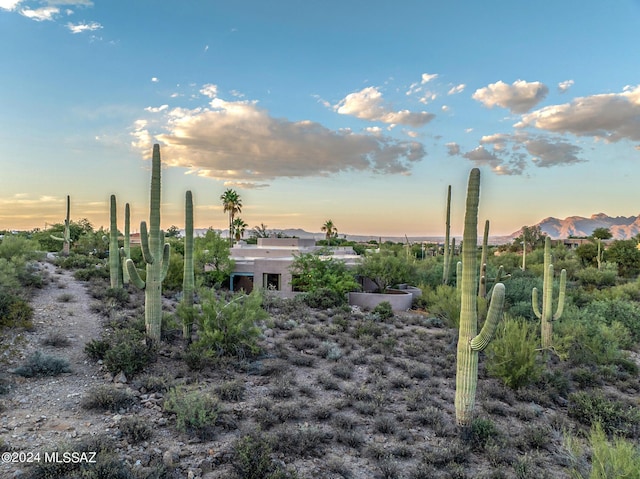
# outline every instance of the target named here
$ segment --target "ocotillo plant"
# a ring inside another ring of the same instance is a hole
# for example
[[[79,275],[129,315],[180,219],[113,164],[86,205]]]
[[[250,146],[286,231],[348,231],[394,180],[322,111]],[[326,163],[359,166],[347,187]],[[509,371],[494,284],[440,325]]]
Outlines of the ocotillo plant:
[[[182,319],[183,323],[183,337],[188,345],[191,341],[193,318],[194,288],[194,280],[193,233],[193,201],[191,191],[187,191],[185,197],[185,234],[184,257],[183,286],[183,297],[182,302],[184,306],[184,311]]]
[[[494,286],[487,318],[481,331],[477,335],[478,323],[477,301],[478,283],[477,254],[477,224],[479,197],[480,175],[479,169],[475,168],[470,172],[467,194],[462,256],[461,310],[460,315],[459,335],[457,349],[457,363],[455,404],[457,424],[466,429],[470,426],[474,407],[478,376],[478,353],[486,348],[493,336],[501,317],[504,303],[504,286],[501,282]]]
[[[130,279],[128,271],[126,264],[127,259],[131,259],[130,248],[130,207],[129,203],[125,203],[125,208],[124,238],[123,246],[120,250],[120,257],[122,264],[123,282],[123,286],[128,286]]]
[[[451,260],[453,252],[453,248],[450,248],[450,216],[451,194],[451,185],[449,185],[447,195],[446,219],[445,226],[445,236],[444,253],[443,276],[443,283],[444,285],[448,284],[449,280],[450,272]]]
[[[123,284],[123,274],[118,241],[117,214],[116,196],[111,194],[110,201],[110,220],[109,243],[109,256],[110,284],[111,288],[121,288]]]
[[[487,267],[488,245],[488,239],[490,222],[486,219],[483,236],[483,241],[480,266],[480,283],[479,285],[478,296],[485,298],[487,289]]]
[[[141,222],[140,232],[143,257],[146,264],[146,281],[141,279],[135,266],[131,259],[127,259],[126,264],[131,281],[138,287],[145,290],[145,323],[147,336],[154,341],[160,341],[161,337],[162,306],[161,295],[162,282],[166,276],[169,264],[170,250],[170,245],[164,242],[164,233],[160,229],[161,166],[160,151],[159,145],[155,144],[153,148],[151,185],[150,194],[150,219],[148,232],[146,222]]]
[[[66,213],[65,226],[62,237],[58,237],[53,235],[49,235],[52,239],[63,242],[63,248],[62,255],[67,257],[70,253],[70,245],[71,241],[70,234],[70,197],[71,196],[67,195],[67,202]]]
[[[538,293],[537,288],[533,288],[532,293],[532,304],[534,313],[541,321],[541,345],[543,350],[548,350],[552,348],[553,321],[558,320],[562,316],[564,305],[566,286],[566,269],[561,270],[558,302],[555,314],[553,314],[553,284],[554,268],[551,262],[550,239],[547,235],[545,239],[544,258],[543,297],[542,302],[542,312],[540,311],[538,303]]]

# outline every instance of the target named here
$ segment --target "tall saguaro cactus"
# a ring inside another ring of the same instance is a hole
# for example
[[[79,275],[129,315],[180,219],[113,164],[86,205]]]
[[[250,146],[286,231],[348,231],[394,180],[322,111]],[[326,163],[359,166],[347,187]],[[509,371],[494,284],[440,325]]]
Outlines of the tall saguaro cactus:
[[[125,203],[125,208],[124,238],[123,246],[120,250],[120,257],[122,264],[123,282],[123,286],[128,286],[130,279],[128,271],[126,264],[127,259],[131,259],[130,240],[130,207],[129,203]]]
[[[193,319],[194,287],[194,267],[193,246],[194,238],[193,215],[193,201],[191,191],[187,191],[185,195],[185,234],[184,257],[183,286],[183,304],[185,308],[185,314],[183,318],[183,337],[188,344],[191,340]]]
[[[457,361],[455,407],[457,424],[467,429],[471,424],[477,386],[478,360],[478,354],[487,347],[493,336],[502,315],[505,293],[503,284],[499,283],[494,286],[487,318],[481,331],[477,334],[478,324],[477,299],[478,285],[477,252],[477,228],[480,180],[480,169],[474,168],[470,174],[467,193],[462,255],[461,309],[460,316],[459,335],[457,349]]]
[[[450,273],[451,261],[453,253],[454,248],[450,246],[450,217],[451,195],[451,186],[449,184],[447,194],[446,218],[445,227],[445,235],[444,254],[443,277],[443,284],[447,285],[449,281]]]
[[[117,211],[116,195],[111,195],[110,200],[110,220],[109,243],[109,258],[110,284],[111,288],[121,288],[123,284],[123,273],[118,242]]]
[[[141,222],[140,232],[143,257],[146,264],[146,278],[144,282],[140,277],[134,263],[131,259],[127,259],[126,264],[131,281],[138,287],[145,290],[145,323],[147,336],[155,341],[160,341],[161,337],[162,306],[161,295],[162,282],[166,276],[169,264],[170,250],[170,245],[164,242],[164,232],[160,230],[161,167],[160,148],[156,143],[153,148],[151,185],[150,194],[150,219],[148,232],[146,222]]]
[[[67,199],[65,226],[62,237],[58,237],[53,235],[49,235],[52,239],[63,242],[63,248],[62,255],[67,257],[70,253],[70,245],[71,241],[70,234],[70,197],[71,196],[67,195]]]
[[[543,350],[549,350],[552,346],[553,321],[558,320],[562,316],[564,305],[566,286],[566,269],[561,270],[558,302],[555,314],[553,312],[553,286],[554,268],[551,262],[550,239],[547,235],[545,239],[544,258],[544,271],[543,288],[542,311],[539,308],[537,287],[532,289],[532,304],[534,313],[541,321],[541,346]]]

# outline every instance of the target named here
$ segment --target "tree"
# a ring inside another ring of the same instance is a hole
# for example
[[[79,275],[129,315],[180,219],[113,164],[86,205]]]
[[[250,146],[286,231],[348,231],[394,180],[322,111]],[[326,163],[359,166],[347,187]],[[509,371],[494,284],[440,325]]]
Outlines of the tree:
[[[240,241],[240,240],[243,236],[247,227],[248,227],[248,224],[244,222],[241,218],[238,217],[233,220],[232,225],[233,236],[235,237],[236,241]]]
[[[292,275],[292,285],[295,290],[305,292],[312,292],[321,289],[329,289],[339,294],[343,295],[347,292],[357,290],[359,286],[354,277],[353,273],[349,271],[343,261],[338,260],[332,257],[329,249],[322,249],[317,251],[309,253],[305,253],[295,256],[294,260],[290,268]]]
[[[171,225],[166,232],[165,235],[166,238],[179,238],[180,236],[180,230],[177,226],[173,225]]]
[[[194,238],[194,265],[196,272],[204,278],[203,283],[207,286],[212,286],[220,284],[228,278],[234,267],[234,262],[230,257],[230,250],[229,243],[225,240],[214,230],[210,228],[203,237]],[[205,266],[209,267],[210,271],[205,271]]]
[[[267,230],[267,225],[261,222],[260,226],[254,226],[250,234],[252,237],[257,238],[268,238],[269,234]]]
[[[240,213],[242,210],[242,201],[240,197],[236,191],[231,189],[227,189],[220,197],[223,205],[223,211],[228,213],[229,217],[229,243],[232,244],[233,242],[233,223],[236,213]]]
[[[607,250],[607,260],[617,263],[619,276],[624,277],[631,277],[637,275],[640,271],[640,250],[637,249],[637,243],[633,240],[616,240],[611,243]]]
[[[609,229],[604,227],[600,227],[594,229],[591,235],[591,238],[598,239],[610,239],[614,236],[613,235]]]
[[[391,286],[396,284],[408,282],[414,273],[414,268],[407,260],[392,253],[393,252],[383,252],[366,255],[363,261],[356,269],[356,273],[361,276],[368,278],[376,284],[378,292],[383,293]]]
[[[337,235],[338,231],[333,222],[331,219],[330,219],[325,222],[321,228],[321,231],[325,232],[326,236],[327,244],[330,245],[331,238],[333,238],[337,237]]]

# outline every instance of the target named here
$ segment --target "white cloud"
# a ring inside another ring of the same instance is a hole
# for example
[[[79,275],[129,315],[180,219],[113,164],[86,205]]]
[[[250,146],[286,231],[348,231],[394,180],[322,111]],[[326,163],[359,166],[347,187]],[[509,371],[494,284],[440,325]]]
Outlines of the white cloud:
[[[412,112],[408,110],[393,111],[384,101],[382,97],[382,93],[375,87],[368,87],[358,92],[349,94],[332,108],[340,114],[355,116],[355,117],[371,121],[378,121],[390,124],[399,124],[417,127],[425,125],[436,116],[427,112]]]
[[[59,9],[55,7],[42,7],[34,10],[30,9],[22,9],[20,12],[22,15],[33,20],[38,21],[52,21],[57,14],[59,13]]]
[[[82,6],[87,7],[92,6],[95,4],[90,0],[47,0],[46,3],[50,5],[65,5],[78,6]]]
[[[65,26],[74,34],[82,33],[88,31],[95,31],[103,28],[102,25],[96,22],[80,23],[74,24],[70,22]]]
[[[156,77],[152,77],[151,80],[151,82],[155,83],[159,82],[159,79]]]
[[[421,79],[421,84],[425,84],[437,78],[438,76],[438,74],[433,74],[423,73]]]
[[[460,84],[453,87],[449,90],[447,94],[450,95],[457,94],[463,92],[466,87],[466,85],[464,84]]]
[[[213,84],[206,84],[200,89],[200,93],[210,98],[214,99],[217,97],[218,89],[217,91],[217,86]]]
[[[508,109],[513,113],[525,113],[545,98],[548,93],[548,88],[543,84],[539,82],[528,82],[521,80],[517,80],[511,86],[501,81],[491,84],[486,87],[477,90],[471,97],[480,102],[490,109],[497,105]]]
[[[15,10],[22,0],[0,0],[0,9],[11,11]]]
[[[568,80],[566,81],[560,82],[558,85],[558,92],[563,93],[573,86],[574,82],[574,80]]]
[[[592,96],[576,98],[569,103],[548,106],[525,115],[515,126],[521,128],[530,126],[543,130],[559,133],[570,133],[574,135],[592,137],[610,142],[614,142],[626,139],[634,141],[640,141],[640,85],[633,87],[625,87],[621,93],[598,94]]]
[[[168,109],[168,105],[166,104],[164,104],[159,107],[146,107],[145,110],[146,111],[153,113],[157,113],[165,110]]]
[[[139,120],[134,126],[132,133],[134,146],[149,154],[154,137],[163,144],[163,159],[167,165],[188,168],[203,176],[240,184],[248,183],[259,186],[278,177],[303,177],[326,176],[348,171],[362,171],[390,174],[409,174],[413,164],[427,156],[421,143],[413,141],[400,141],[384,136],[381,131],[370,134],[357,134],[350,131],[333,131],[311,120],[294,122],[272,117],[254,102],[240,101],[230,102],[214,97],[208,107],[195,109],[175,108],[165,112],[161,120]],[[202,90],[212,93],[213,89],[204,86]],[[152,136],[152,131],[165,131]]]

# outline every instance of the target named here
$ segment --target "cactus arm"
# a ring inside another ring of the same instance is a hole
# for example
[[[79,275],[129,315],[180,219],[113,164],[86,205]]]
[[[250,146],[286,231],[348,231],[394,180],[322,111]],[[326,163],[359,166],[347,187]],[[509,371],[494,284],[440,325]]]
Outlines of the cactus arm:
[[[479,286],[478,295],[485,298],[487,291],[487,281],[486,274],[487,268],[488,244],[488,239],[490,223],[488,219],[487,221],[486,219],[483,234],[483,240],[481,257],[480,268],[480,282]]]
[[[149,237],[147,227],[147,222],[143,221],[140,226],[141,228],[140,233],[141,241],[141,245],[143,258],[146,264],[153,264],[154,258],[151,252],[149,242]]]
[[[566,269],[562,269],[560,277],[560,284],[559,295],[556,313],[553,316],[552,320],[554,321],[560,319],[562,315],[565,301],[566,287]]]
[[[459,293],[461,291],[462,287],[462,262],[458,261],[456,265],[456,287]]]
[[[164,244],[163,253],[162,265],[161,276],[161,282],[162,280],[163,282],[166,277],[168,271],[170,260],[170,246],[169,242]]]
[[[505,286],[501,283],[499,283],[494,286],[489,307],[487,318],[479,334],[471,340],[470,345],[472,350],[477,351],[482,351],[487,347],[494,335],[502,315],[505,297]]]
[[[541,319],[542,315],[539,309],[538,303],[539,305],[538,296],[538,292],[537,288],[534,287],[532,291],[532,305],[533,311],[535,315],[538,319]]]
[[[144,280],[142,280],[134,263],[132,259],[126,259],[126,265],[129,276],[133,284],[140,289],[145,289],[146,284]]]
[[[110,220],[109,243],[109,258],[110,284],[111,288],[117,288],[122,287],[123,279],[122,262],[119,249],[118,242],[117,216],[116,205],[116,195],[111,195],[110,200]]]

